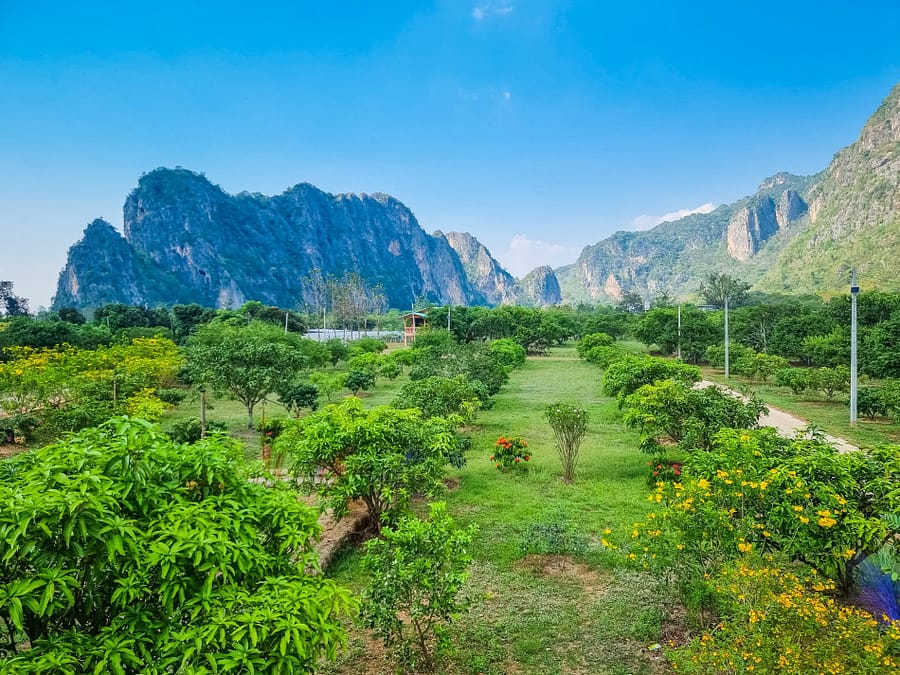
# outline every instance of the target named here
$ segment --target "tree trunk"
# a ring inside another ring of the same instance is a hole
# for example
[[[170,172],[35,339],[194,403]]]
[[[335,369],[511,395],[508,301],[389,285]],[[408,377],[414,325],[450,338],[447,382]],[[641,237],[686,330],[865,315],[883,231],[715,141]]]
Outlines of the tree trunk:
[[[207,405],[206,390],[204,386],[200,390],[200,437],[205,439],[207,428],[207,417],[206,419]]]

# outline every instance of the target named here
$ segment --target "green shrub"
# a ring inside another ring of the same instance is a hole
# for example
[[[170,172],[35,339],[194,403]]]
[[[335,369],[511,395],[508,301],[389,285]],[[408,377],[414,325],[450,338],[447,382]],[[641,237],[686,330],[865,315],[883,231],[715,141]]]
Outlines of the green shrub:
[[[175,443],[197,443],[201,438],[201,422],[199,418],[193,417],[189,417],[175,422],[164,431]],[[216,420],[207,420],[207,434],[227,432],[227,425],[224,421]]]
[[[848,367],[844,366],[838,366],[833,368],[825,367],[815,369],[811,372],[810,379],[810,388],[816,390],[821,391],[830,402],[839,393],[845,393],[849,391],[850,379],[850,371]]]
[[[580,447],[587,430],[587,410],[574,405],[562,403],[555,403],[547,407],[546,414],[554,435],[556,447],[560,457],[563,468],[563,480],[569,483],[574,481]]]
[[[526,349],[512,339],[507,338],[503,338],[492,341],[489,346],[489,353],[500,363],[507,368],[514,369],[524,364],[526,360]]]
[[[749,378],[754,379],[760,382],[766,382],[774,374],[780,370],[788,367],[788,362],[784,357],[761,353],[753,352],[745,355],[734,362],[734,372]]]
[[[480,406],[478,392],[462,375],[452,378],[434,376],[405,383],[391,405],[396,408],[418,408],[426,419],[432,417],[447,417],[451,415],[460,415],[467,424],[474,422],[474,416]]]
[[[700,380],[700,371],[698,367],[685,364],[679,361],[641,355],[633,355],[619,360],[611,364],[607,369],[604,375],[603,386],[603,393],[609,396],[618,396],[620,408],[624,404],[625,398],[636,391],[642,386],[666,379],[673,379],[685,382],[696,382]]]
[[[328,359],[332,365],[336,365],[338,362],[346,360],[349,358],[349,348],[346,342],[338,338],[332,338],[325,341],[323,344],[327,351]]]
[[[346,515],[350,502],[358,498],[365,502],[374,530],[403,514],[413,494],[434,495],[443,488],[441,479],[446,464],[452,461],[459,464],[462,459],[460,441],[451,422],[442,418],[424,419],[419,409],[397,410],[386,405],[364,410],[361,400],[351,397],[338,404],[329,406],[304,418],[287,421],[285,430],[276,440],[273,453],[288,452],[294,459],[291,474],[309,481],[338,519]]]
[[[360,390],[366,391],[374,387],[376,379],[375,373],[363,370],[351,370],[347,375],[345,385],[354,395],[358,394]]]
[[[724,428],[739,429],[749,429],[757,427],[759,418],[766,410],[765,404],[759,399],[751,398],[745,402],[728,391],[714,385],[701,388],[677,380],[662,380],[652,384],[643,386],[625,400],[624,422],[628,427],[640,429],[642,436],[641,448],[646,452],[663,453],[664,449],[657,440],[661,436],[666,435],[684,449],[710,450],[719,431]]]
[[[371,353],[380,354],[387,349],[387,345],[385,341],[381,339],[372,337],[365,337],[351,341],[348,345],[351,357],[363,353]]]
[[[15,640],[0,668],[5,673],[38,673],[309,672],[347,640],[343,620],[357,606],[350,593],[331,580],[306,572],[317,567],[318,512],[299,502],[294,491],[283,485],[267,486],[251,482],[237,442],[217,435],[191,445],[175,443],[151,424],[130,418],[114,418],[102,425],[10,460],[16,469],[0,476],[0,578],[4,579],[1,607],[7,624],[16,630]]]
[[[467,608],[468,602],[458,595],[468,576],[466,570],[473,558],[469,551],[475,531],[474,526],[464,529],[456,528],[443,502],[430,504],[430,519],[426,521],[410,516],[403,517],[395,527],[382,530],[382,538],[369,540],[361,566],[372,578],[363,593],[362,619],[383,638],[385,646],[392,648],[400,664],[418,671],[435,672],[438,659],[450,646],[446,625]]]
[[[707,347],[705,351],[705,359],[710,366],[716,368],[724,368],[725,358],[725,353],[724,344],[715,344]],[[740,359],[757,354],[752,348],[737,342],[729,341],[729,356],[730,364],[734,366]]]
[[[590,333],[585,335],[577,342],[576,349],[580,358],[586,358],[587,354],[593,349],[597,347],[611,347],[614,343],[614,339],[608,334],[600,332],[601,333]]]
[[[806,368],[783,368],[775,372],[776,383],[780,386],[787,387],[791,390],[793,394],[798,395],[810,388],[812,383],[811,370]]]
[[[611,346],[599,346],[591,348],[584,356],[585,360],[599,366],[603,369],[607,368],[613,363],[629,356],[633,354],[618,346],[613,345]]]
[[[278,387],[276,391],[280,402],[293,416],[298,417],[304,408],[314,411],[318,408],[319,388],[315,385],[308,382],[293,382]]]

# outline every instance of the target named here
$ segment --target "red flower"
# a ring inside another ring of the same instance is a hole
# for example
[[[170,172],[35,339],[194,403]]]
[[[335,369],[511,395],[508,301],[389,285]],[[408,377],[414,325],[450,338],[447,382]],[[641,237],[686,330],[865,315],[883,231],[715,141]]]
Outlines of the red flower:
[[[496,469],[497,468],[499,469],[501,466],[498,462],[496,465]]]
[[[657,476],[659,473],[658,471],[654,470],[652,473],[653,476]]]
[[[526,462],[530,460],[530,456],[526,455],[524,458],[524,459]]]
[[[515,459],[515,462],[518,463],[521,461],[520,457],[517,456]]]
[[[681,471],[680,470],[676,468],[674,471],[675,475],[677,476],[681,475]]]

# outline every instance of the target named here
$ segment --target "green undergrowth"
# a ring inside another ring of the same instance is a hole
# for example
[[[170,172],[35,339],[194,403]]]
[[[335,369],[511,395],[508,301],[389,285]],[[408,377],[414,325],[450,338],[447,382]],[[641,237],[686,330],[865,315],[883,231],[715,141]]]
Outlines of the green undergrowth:
[[[637,449],[638,435],[623,428],[615,401],[600,395],[600,370],[578,360],[573,346],[555,349],[547,356],[533,358],[512,374],[509,383],[495,398],[494,407],[479,413],[466,466],[448,475],[447,505],[458,524],[479,526],[472,550],[475,560],[464,592],[474,601],[469,613],[460,617],[451,628],[457,647],[440,672],[454,673],[665,673],[661,652],[648,649],[660,640],[670,595],[649,576],[626,566],[620,557],[605,551],[599,542],[606,528],[620,531],[647,514],[646,458]],[[575,403],[588,409],[589,429],[581,450],[575,484],[563,484],[561,468],[544,408],[554,401]],[[325,673],[394,672],[375,638],[363,629],[353,628],[349,649],[341,660],[322,669]],[[524,436],[531,456],[526,467],[501,472],[489,458],[499,436]],[[364,585],[357,549],[349,548],[340,556],[328,574],[357,590]]]

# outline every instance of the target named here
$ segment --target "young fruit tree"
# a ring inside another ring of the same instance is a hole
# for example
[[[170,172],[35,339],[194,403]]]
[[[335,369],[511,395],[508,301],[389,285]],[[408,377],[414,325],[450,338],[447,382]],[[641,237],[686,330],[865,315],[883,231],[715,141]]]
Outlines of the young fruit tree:
[[[358,398],[348,398],[339,404],[331,405],[302,419],[289,421],[273,447],[274,452],[288,452],[293,458],[292,474],[314,483],[318,492],[339,519],[347,514],[350,502],[360,498],[366,505],[373,529],[379,530],[383,523],[394,520],[407,509],[412,494],[435,495],[442,487],[441,477],[447,462],[460,466],[463,461],[461,445],[452,422],[438,417],[425,419],[418,409],[400,410],[385,406],[365,410]]]
[[[435,652],[449,643],[444,626],[468,606],[457,596],[467,577],[466,569],[473,559],[469,551],[475,531],[474,526],[464,529],[456,528],[443,502],[430,504],[430,520],[421,520],[411,515],[400,520],[395,527],[382,529],[382,538],[368,541],[362,564],[365,571],[371,575],[371,580],[363,595],[363,620],[383,638],[385,646],[393,647],[400,663],[427,672],[435,672]]]
[[[253,322],[248,325],[236,325],[224,323],[211,323],[202,327],[189,338],[186,353],[188,373],[194,382],[227,392],[246,406],[248,417],[248,428],[254,428],[253,412],[256,405],[281,385],[292,382],[299,371],[309,365],[309,358],[304,354],[303,339],[268,323]]]
[[[569,483],[574,482],[579,450],[587,429],[587,413],[584,409],[574,405],[562,403],[556,403],[548,406],[546,413],[555,438],[556,446],[562,463],[565,482]]]
[[[0,673],[19,673],[270,673],[311,672],[321,657],[333,657],[346,638],[342,618],[355,612],[356,603],[349,591],[307,570],[316,569],[318,558],[314,545],[320,530],[316,511],[300,503],[291,488],[251,483],[237,443],[216,435],[191,445],[177,444],[150,423],[123,416],[71,436],[65,440],[4,461],[0,477],[0,619]]]

